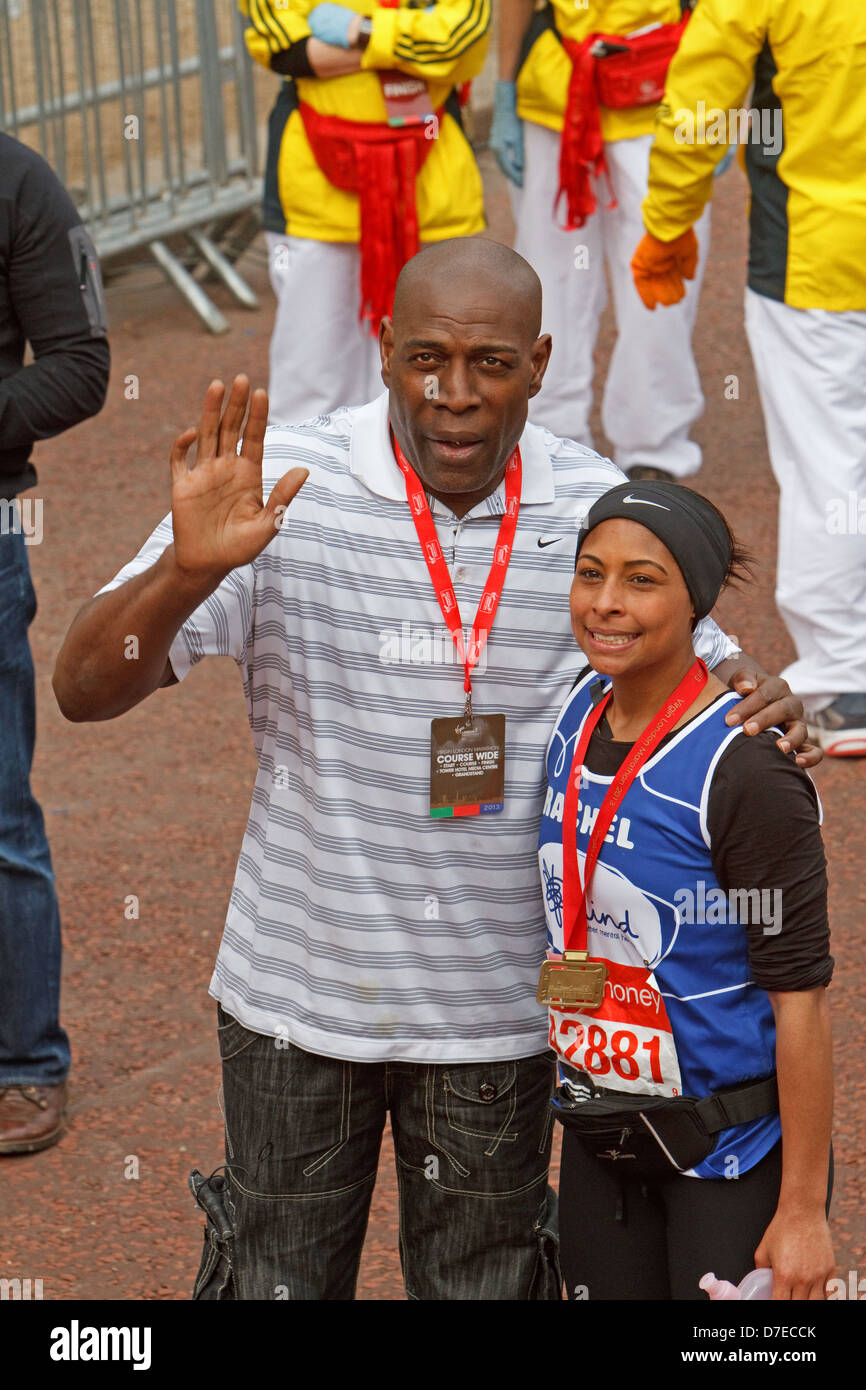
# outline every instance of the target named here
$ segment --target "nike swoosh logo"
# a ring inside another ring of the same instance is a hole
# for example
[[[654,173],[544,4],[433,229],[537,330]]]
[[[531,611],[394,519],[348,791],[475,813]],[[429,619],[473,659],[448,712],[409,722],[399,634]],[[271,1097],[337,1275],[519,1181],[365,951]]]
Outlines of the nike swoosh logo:
[[[539,538],[537,542],[538,548],[545,548],[560,541],[565,538],[560,536],[547,539]]]
[[[646,499],[636,498],[630,495],[621,499],[624,504],[629,503],[636,503],[658,507],[664,510],[671,510],[661,504],[654,503]]]

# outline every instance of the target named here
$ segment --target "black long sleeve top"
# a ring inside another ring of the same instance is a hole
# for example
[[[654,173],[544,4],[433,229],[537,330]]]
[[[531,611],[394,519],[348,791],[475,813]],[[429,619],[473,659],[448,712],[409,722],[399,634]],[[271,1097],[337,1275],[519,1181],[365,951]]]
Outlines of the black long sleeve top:
[[[0,132],[0,498],[9,499],[35,484],[38,475],[29,459],[34,441],[56,435],[101,410],[107,390],[110,360],[101,276],[95,248],[69,195],[47,163],[36,152],[9,135]],[[24,366],[25,345],[29,341],[35,361]]]

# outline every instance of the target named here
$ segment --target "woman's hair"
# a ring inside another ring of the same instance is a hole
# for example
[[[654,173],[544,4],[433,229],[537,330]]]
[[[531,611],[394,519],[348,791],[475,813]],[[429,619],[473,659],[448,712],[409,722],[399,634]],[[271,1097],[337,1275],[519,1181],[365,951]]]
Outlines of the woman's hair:
[[[730,559],[721,587],[721,592],[730,587],[737,588],[746,583],[753,582],[754,578],[753,568],[759,563],[753,553],[739,543],[734,535],[726,518],[717,506],[702,494],[696,493],[710,507],[714,510],[724,525],[728,535],[730,546]]]
[[[706,496],[695,491],[695,495],[701,498],[708,508],[714,512],[726,530],[729,542],[730,554],[726,571],[720,587],[719,594],[730,588],[737,590],[754,579],[753,568],[757,563],[756,557],[747,549],[739,544],[731,529],[726,517],[716,505]],[[692,632],[696,629],[699,620],[695,617],[692,621]]]

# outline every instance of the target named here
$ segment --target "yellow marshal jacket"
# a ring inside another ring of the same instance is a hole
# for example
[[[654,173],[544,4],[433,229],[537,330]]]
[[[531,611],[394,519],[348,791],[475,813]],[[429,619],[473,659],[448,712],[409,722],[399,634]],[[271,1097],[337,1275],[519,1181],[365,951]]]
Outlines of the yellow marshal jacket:
[[[681,20],[680,0],[587,0],[585,8],[576,4],[574,0],[551,0],[536,17],[528,35],[531,45],[517,78],[518,113],[520,117],[557,131],[562,131],[572,64],[556,34],[580,42],[593,33],[624,35],[654,23],[671,24]],[[600,108],[602,135],[607,142],[652,133],[656,107],[651,105],[622,109]]]
[[[386,112],[376,69],[398,69],[427,81],[433,108],[443,107],[457,86],[476,77],[485,63],[492,0],[424,0],[429,9],[401,0],[399,8],[381,8],[372,0],[344,0],[346,7],[373,19],[372,33],[357,73],[335,78],[299,77],[292,80],[298,98],[322,114],[359,122],[386,122]],[[284,126],[277,170],[286,234],[330,242],[356,242],[360,237],[358,196],[336,188],[327,180],[314,159],[296,106]],[[420,239],[432,241],[478,233],[484,229],[482,181],[474,156],[457,120],[446,110],[433,147],[418,176],[416,188]],[[245,35],[251,55],[269,70],[271,58],[312,33],[306,19],[318,0],[239,0],[240,11],[251,21]]]
[[[712,193],[714,167],[724,153],[728,139],[711,144],[713,121],[730,133],[734,114],[750,106],[761,113],[743,149],[751,189],[748,285],[757,292],[801,309],[866,310],[866,3],[862,0],[700,0],[669,70],[664,103],[659,107],[650,167],[649,192],[643,206],[646,228],[662,241],[672,240],[695,222]]]

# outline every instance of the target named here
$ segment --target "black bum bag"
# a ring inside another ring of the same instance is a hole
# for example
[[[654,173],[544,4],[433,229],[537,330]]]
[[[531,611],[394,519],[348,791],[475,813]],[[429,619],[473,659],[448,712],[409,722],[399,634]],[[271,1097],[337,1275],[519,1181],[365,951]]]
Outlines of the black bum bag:
[[[615,1092],[594,1091],[585,1073],[576,1072],[576,1084],[587,1090],[587,1100],[576,1100],[567,1086],[559,1086],[553,1104],[557,1119],[580,1140],[585,1150],[605,1165],[637,1178],[670,1176],[675,1171],[687,1171],[708,1157],[715,1149],[720,1131],[778,1112],[778,1088],[775,1074],[720,1091],[700,1100],[687,1097],[634,1096]]]

